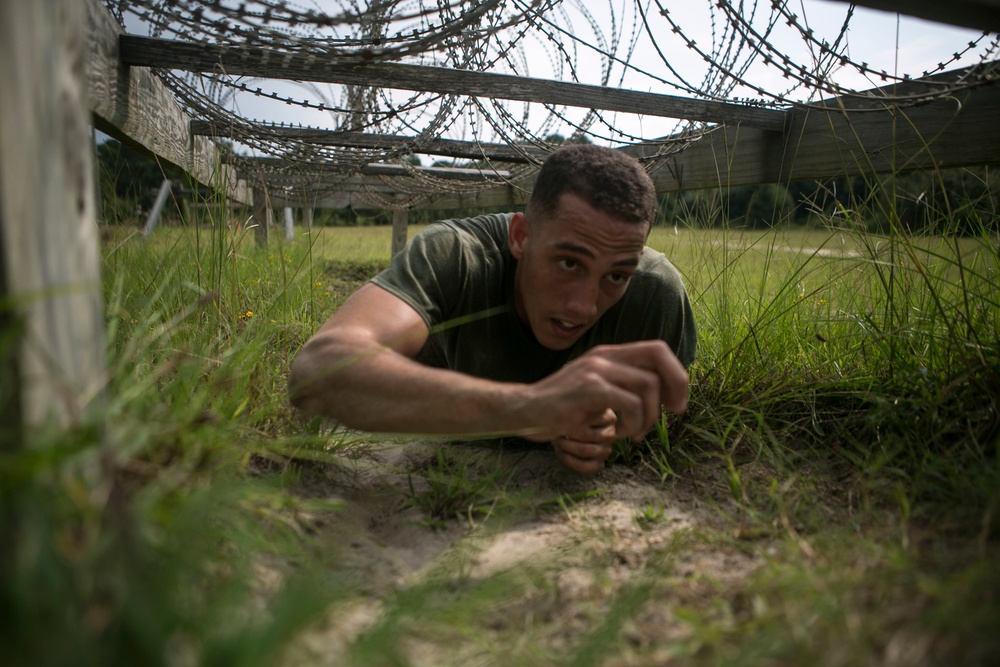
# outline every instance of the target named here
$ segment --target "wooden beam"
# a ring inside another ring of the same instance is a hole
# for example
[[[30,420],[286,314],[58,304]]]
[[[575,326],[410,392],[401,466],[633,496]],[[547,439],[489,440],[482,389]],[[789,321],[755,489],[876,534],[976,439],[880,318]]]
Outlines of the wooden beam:
[[[790,182],[800,180],[826,180],[839,177],[1000,163],[1000,123],[996,122],[996,110],[1000,108],[1000,84],[990,83],[922,104],[899,108],[886,99],[887,89],[874,89],[869,97],[828,100],[820,104],[827,108],[790,110],[787,134],[746,127],[714,129],[685,149],[666,158],[652,174],[658,192],[663,192]],[[464,199],[447,194],[414,208],[450,208],[454,205],[491,207],[524,203],[524,194],[512,198],[512,190],[529,193],[534,179],[528,178],[511,185],[481,191],[472,198]],[[639,144],[620,149],[638,158],[653,159],[671,138],[662,141]],[[962,72],[948,73],[898,86],[894,92],[910,92],[951,79]]]
[[[390,253],[390,257],[394,257],[397,254],[402,251],[406,244],[408,233],[408,209],[404,208],[398,208],[393,211],[392,230],[392,239]]]
[[[224,189],[229,197],[243,203],[249,203],[249,194],[246,184],[238,181],[228,168],[221,164],[219,153],[210,138],[192,136],[189,130],[190,119],[182,110],[171,93],[149,69],[129,68],[120,63],[119,40],[122,30],[100,0],[85,0],[89,22],[89,47],[86,53],[87,96],[95,128],[152,157],[164,165],[178,169],[190,175],[200,183],[215,189]]]
[[[369,134],[359,132],[287,127],[268,124],[258,124],[243,128],[261,138],[272,138],[279,141],[288,140],[319,146],[331,146],[416,153],[468,159],[483,159],[512,163],[542,163],[550,151],[532,145],[515,148],[507,144],[441,139],[424,140],[417,137]],[[195,120],[191,122],[191,134],[198,135],[233,138],[230,129],[219,127],[209,121]]]
[[[122,34],[120,41],[120,52],[123,63],[134,66],[158,67],[196,72],[224,72],[228,75],[358,85],[550,104],[716,123],[740,124],[774,130],[783,128],[784,114],[779,111],[734,104],[599,86],[484,72],[386,62],[349,64],[325,61],[316,54],[300,55],[254,47],[232,47],[184,42]]]
[[[262,248],[268,246],[268,241],[271,212],[272,203],[268,195],[268,191],[262,186],[258,186],[253,189],[253,218],[252,225],[255,231],[255,235],[256,245]]]
[[[875,9],[900,13],[929,20],[990,32],[1000,31],[1000,0],[950,0],[946,3],[939,0],[835,0],[842,3],[850,3]]]
[[[270,179],[266,181],[273,207],[287,206],[300,207],[307,205],[322,209],[333,209],[348,208],[363,209],[378,208],[372,204],[371,195],[375,195],[386,201],[408,196],[399,188],[377,177],[356,175],[335,184],[319,179],[312,182],[295,181],[295,189],[287,193],[283,187],[291,182]],[[410,206],[411,210],[428,210],[470,208],[488,206],[518,206],[526,203],[529,191],[519,187],[520,180],[517,185],[497,186],[480,191],[464,193],[426,193],[432,195]],[[533,181],[533,177],[524,182],[529,184]]]
[[[7,421],[0,428],[9,429],[29,441],[42,428],[81,424],[87,405],[101,396],[105,385],[104,328],[92,164],[92,148],[82,71],[87,49],[84,7],[76,0],[34,0],[30,2],[0,2],[0,165],[0,227],[4,292],[0,298],[7,339],[2,346],[20,350],[15,374],[21,386],[16,401],[20,414],[15,417],[25,429]]]
[[[442,167],[408,167],[396,164],[374,163],[363,166],[359,170],[336,164],[313,164],[288,162],[279,158],[238,158],[232,162],[240,173],[248,177],[258,176],[269,182],[273,179],[292,184],[297,180],[304,182],[325,180],[332,185],[337,185],[354,173],[370,176],[382,176],[398,178],[412,178],[414,174],[446,180],[473,181],[510,178],[510,172],[503,170],[496,171],[488,169]]]
[[[273,206],[301,207],[304,201],[318,208],[371,208],[368,195],[374,194],[392,199],[404,189],[386,178],[414,181],[413,172],[435,178],[468,182],[488,182],[492,179],[510,179],[509,171],[491,172],[483,170],[441,167],[407,167],[391,164],[370,164],[353,174],[336,164],[321,165],[303,164],[298,168],[278,158],[239,158],[234,164],[245,178],[264,183]],[[464,201],[475,194],[452,194]],[[412,206],[415,210],[429,207],[423,203]]]
[[[658,191],[779,183],[801,180],[821,180],[865,174],[901,173],[920,170],[1000,163],[1000,124],[996,124],[996,109],[1000,107],[1000,87],[995,85],[957,93],[953,97],[907,108],[889,106],[878,112],[850,113],[833,108],[829,111],[802,109],[792,111],[789,132],[783,135],[746,128],[720,128],[669,160],[654,176]]]

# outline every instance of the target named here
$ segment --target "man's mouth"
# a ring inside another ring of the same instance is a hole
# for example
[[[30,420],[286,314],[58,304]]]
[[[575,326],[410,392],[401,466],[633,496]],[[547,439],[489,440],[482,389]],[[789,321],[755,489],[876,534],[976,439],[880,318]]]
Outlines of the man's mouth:
[[[556,318],[553,318],[552,321],[557,332],[566,335],[572,335],[578,333],[583,327],[583,325]]]

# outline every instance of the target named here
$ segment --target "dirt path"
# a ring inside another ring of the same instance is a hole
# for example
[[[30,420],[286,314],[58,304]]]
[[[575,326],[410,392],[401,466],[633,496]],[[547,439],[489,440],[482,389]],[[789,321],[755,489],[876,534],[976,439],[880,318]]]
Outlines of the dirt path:
[[[661,479],[651,471],[618,464],[589,479],[563,469],[549,449],[539,446],[490,443],[454,444],[411,442],[367,446],[356,450],[339,467],[326,469],[309,480],[310,492],[341,497],[347,504],[338,521],[321,528],[322,539],[337,553],[331,560],[339,578],[355,587],[357,595],[334,611],[324,626],[311,636],[304,651],[318,664],[346,664],[362,638],[385,632],[398,641],[404,665],[465,664],[477,656],[490,665],[490,644],[509,641],[529,623],[539,645],[550,651],[566,651],[628,590],[638,591],[644,600],[654,583],[648,580],[649,563],[670,561],[669,578],[678,595],[702,595],[706,587],[738,589],[760,564],[760,557],[747,550],[700,542],[698,536],[731,529],[731,522],[704,483],[691,478]],[[441,630],[421,630],[417,619],[390,633],[386,627],[403,594],[429,584],[475,589],[491,581],[510,582],[511,595],[499,590],[490,600],[469,603],[476,617],[464,642],[425,638]],[[635,610],[622,634],[640,648],[685,635],[689,629],[649,602],[647,608]],[[448,504],[456,478],[476,490],[469,496]]]

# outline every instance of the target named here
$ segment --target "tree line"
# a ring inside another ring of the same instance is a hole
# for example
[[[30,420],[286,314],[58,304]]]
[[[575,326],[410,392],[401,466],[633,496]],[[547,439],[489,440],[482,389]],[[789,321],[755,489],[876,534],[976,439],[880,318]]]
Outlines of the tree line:
[[[895,225],[912,232],[966,234],[1000,231],[1000,175],[996,169],[984,166],[883,176],[860,176],[819,182],[809,181],[668,193],[660,194],[656,224],[669,226],[761,229],[778,226],[815,226],[840,221],[862,226],[871,232],[885,232]],[[116,140],[110,139],[96,146],[102,219],[107,224],[137,224],[148,211],[164,178],[183,179],[183,175],[164,170],[159,164]],[[392,212],[374,209],[328,209],[315,211],[315,225],[343,226],[392,224]],[[480,208],[442,211],[411,210],[409,219],[412,224],[427,224],[442,219],[475,216],[490,211]],[[475,167],[475,163],[447,162],[447,166]],[[185,188],[188,197],[199,188]],[[175,204],[167,210],[180,210]],[[563,139],[553,135],[553,142]]]

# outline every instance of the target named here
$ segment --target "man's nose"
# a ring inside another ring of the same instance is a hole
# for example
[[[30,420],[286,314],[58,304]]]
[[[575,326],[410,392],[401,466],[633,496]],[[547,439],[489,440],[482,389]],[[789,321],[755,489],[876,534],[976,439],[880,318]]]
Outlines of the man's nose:
[[[567,314],[583,317],[593,317],[598,312],[599,285],[590,281],[581,281],[570,293],[566,304]]]

